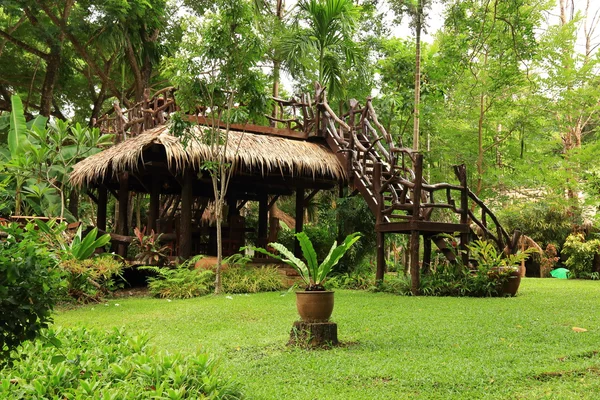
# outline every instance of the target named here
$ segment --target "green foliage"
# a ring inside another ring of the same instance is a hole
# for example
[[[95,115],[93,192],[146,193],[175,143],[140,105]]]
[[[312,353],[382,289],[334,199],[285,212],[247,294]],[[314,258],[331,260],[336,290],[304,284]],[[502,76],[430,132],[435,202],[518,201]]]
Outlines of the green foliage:
[[[256,29],[251,2],[244,0],[219,0],[210,3],[210,10],[200,18],[190,17],[181,22],[186,33],[181,42],[178,51],[164,62],[164,68],[173,83],[179,87],[176,96],[179,104],[184,111],[193,110],[200,104],[210,107],[213,117],[224,119],[229,123],[252,120],[263,121],[268,104],[264,90],[265,84],[264,78],[256,66],[265,53]],[[234,111],[231,95],[235,98],[236,107]]]
[[[427,274],[421,276],[419,292],[426,296],[442,296],[497,297],[503,295],[502,286],[511,274],[518,271],[518,265],[529,257],[533,250],[522,252],[512,255],[506,255],[499,251],[489,242],[478,240],[469,245],[470,255],[476,267],[472,268],[457,261],[455,264],[443,263],[439,264]],[[378,287],[373,288],[373,290],[394,293],[402,295],[411,295],[411,281],[409,276],[393,275],[388,275],[382,284]]]
[[[65,198],[71,187],[68,176],[75,162],[100,151],[102,147],[112,144],[113,135],[100,134],[98,129],[92,129],[76,124],[72,125],[64,121],[54,119],[49,122],[45,117],[38,117],[26,124],[22,105],[18,95],[12,96],[13,108],[11,114],[11,128],[8,135],[7,149],[0,147],[0,179],[5,190],[3,194],[3,203],[11,205],[2,207],[4,212],[22,215],[23,211],[28,215],[59,216],[74,220],[73,216],[66,210]]]
[[[55,256],[60,258],[59,268],[63,279],[66,284],[66,295],[62,300],[74,300],[78,302],[98,302],[104,296],[116,288],[114,278],[121,277],[124,265],[122,261],[107,253],[95,254],[96,250],[105,247],[110,241],[110,234],[104,234],[99,237],[97,228],[92,229],[84,237],[81,225],[71,239],[66,231],[67,225],[53,220],[46,222],[38,220],[36,226],[40,233],[40,241],[42,245],[54,252]]]
[[[183,299],[201,296],[208,294],[212,291],[215,275],[213,271],[196,269],[184,263],[175,268],[151,266],[140,267],[138,268],[151,271],[157,274],[157,276],[148,278],[148,287],[151,294],[157,297],[166,298],[176,298]]]
[[[337,289],[366,290],[373,288],[376,283],[373,271],[361,272],[363,271],[355,271],[350,273],[344,273],[332,276],[326,283],[326,288],[330,290]]]
[[[523,202],[510,206],[505,207],[497,213],[498,218],[507,231],[513,231],[517,229],[534,240],[543,248],[549,244],[553,244],[560,250],[568,235],[573,231],[574,227],[581,223],[581,211],[563,202],[548,199],[534,202]]]
[[[41,329],[46,328],[52,320],[51,312],[57,299],[60,286],[60,273],[57,267],[57,260],[40,241],[40,235],[33,224],[28,224],[24,229],[13,224],[1,229],[8,234],[7,240],[0,241],[0,353],[1,363],[9,359],[12,351],[25,341],[33,339],[37,337]]]
[[[568,257],[565,262],[565,266],[570,272],[570,276],[577,278],[583,278],[594,279],[598,273],[595,269],[594,260],[600,253],[600,239],[594,239],[586,241],[582,234],[572,234],[567,237],[563,247],[562,254]]]
[[[75,330],[64,330],[48,331],[49,343],[37,341],[24,347],[19,354],[20,360],[11,367],[0,370],[0,396],[4,399],[41,398],[98,399],[193,399],[200,398],[223,399],[241,399],[243,395],[238,384],[224,378],[215,359],[207,353],[196,353],[185,355],[160,352],[150,346],[148,334],[131,335],[120,329],[104,332],[100,330],[82,328]]]
[[[82,226],[80,226],[68,247],[66,249],[69,255],[75,259],[80,261],[85,260],[92,256],[97,249],[102,248],[110,242],[111,238],[109,234],[105,234],[97,238],[98,230],[95,226],[82,240]]]
[[[229,266],[223,273],[222,278],[223,291],[226,293],[254,293],[276,291],[283,290],[282,276],[277,267],[267,266],[258,267],[238,266]]]
[[[67,258],[61,261],[60,266],[63,274],[63,278],[67,284],[67,300],[74,300],[81,303],[94,302],[98,302],[106,295],[117,288],[114,279],[122,276],[124,266],[122,262],[109,255],[104,256],[80,260],[72,258]]]
[[[252,248],[256,251],[279,260],[291,266],[297,271],[304,282],[307,286],[306,290],[324,290],[323,285],[332,269],[344,255],[361,237],[359,232],[348,235],[339,247],[335,241],[328,254],[320,265],[317,261],[317,255],[310,239],[305,232],[300,232],[295,234],[300,244],[306,263],[294,256],[294,254],[283,245],[279,243],[269,243],[269,245],[279,252],[282,256],[275,255],[264,249],[260,248]]]
[[[292,75],[301,76],[307,76],[309,81],[317,81],[326,87],[332,98],[343,99],[346,85],[349,75],[349,70],[354,69],[359,71],[363,68],[361,50],[357,43],[353,41],[353,36],[356,32],[361,9],[350,0],[303,0],[298,2],[296,14],[293,27],[289,33],[282,38],[279,44],[279,50],[285,64]]]

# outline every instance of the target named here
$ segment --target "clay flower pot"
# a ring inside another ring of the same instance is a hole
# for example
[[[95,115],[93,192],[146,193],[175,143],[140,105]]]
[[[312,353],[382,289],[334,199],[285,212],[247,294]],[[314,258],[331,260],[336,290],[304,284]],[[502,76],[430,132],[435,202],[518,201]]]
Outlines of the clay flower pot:
[[[296,300],[297,309],[303,321],[308,322],[327,322],[329,319],[332,313],[334,305],[334,291],[298,291],[296,294]]]
[[[502,284],[502,292],[506,297],[506,295],[511,296],[515,296],[519,288],[521,280],[521,276],[520,271],[511,271],[507,278]]]

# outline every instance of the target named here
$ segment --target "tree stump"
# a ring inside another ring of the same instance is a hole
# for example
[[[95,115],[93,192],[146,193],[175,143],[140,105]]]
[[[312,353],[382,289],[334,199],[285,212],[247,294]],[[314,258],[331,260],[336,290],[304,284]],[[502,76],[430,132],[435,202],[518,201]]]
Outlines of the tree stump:
[[[313,348],[318,347],[329,347],[338,345],[339,343],[337,335],[337,324],[332,322],[313,322],[295,321],[290,333],[290,339],[287,345],[296,345],[304,347],[309,347]]]

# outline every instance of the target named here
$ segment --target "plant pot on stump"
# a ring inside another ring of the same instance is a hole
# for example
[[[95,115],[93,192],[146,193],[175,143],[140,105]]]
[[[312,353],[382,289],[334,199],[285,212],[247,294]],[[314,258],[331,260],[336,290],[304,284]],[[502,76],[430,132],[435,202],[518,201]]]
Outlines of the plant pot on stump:
[[[332,313],[334,305],[334,291],[298,291],[296,294],[296,304],[298,312],[304,322],[327,322],[329,319]]]
[[[262,248],[253,248],[258,252],[282,261],[291,266],[297,271],[306,285],[306,291],[300,291],[296,293],[297,299],[297,308],[302,320],[295,322],[290,334],[289,344],[296,345],[303,345],[309,347],[318,347],[338,345],[337,332],[337,325],[329,321],[334,305],[334,292],[325,290],[323,285],[332,269],[347,251],[360,237],[360,233],[355,233],[347,236],[338,247],[336,241],[322,264],[317,264],[317,255],[309,238],[304,232],[300,232],[295,235],[299,242],[306,263],[298,258],[288,249],[280,243],[269,243],[269,246],[280,252],[281,256],[273,254]]]

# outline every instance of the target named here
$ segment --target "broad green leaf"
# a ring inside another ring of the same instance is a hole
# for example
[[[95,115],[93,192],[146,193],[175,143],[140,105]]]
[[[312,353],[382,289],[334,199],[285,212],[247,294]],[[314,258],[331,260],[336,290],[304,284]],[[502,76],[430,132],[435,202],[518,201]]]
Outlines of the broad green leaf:
[[[311,276],[316,277],[318,268],[317,255],[311,242],[309,238],[305,232],[300,232],[295,235],[299,242],[305,259],[306,259]]]
[[[54,365],[65,361],[66,359],[67,358],[63,355],[56,355],[51,358],[51,364]]]
[[[321,264],[319,268],[318,280],[317,284],[323,282],[331,270],[339,261],[351,246],[359,240],[361,236],[360,232],[356,232],[347,236],[342,244],[336,247],[335,246],[335,242],[328,255],[325,259]]]
[[[8,135],[8,144],[10,152],[13,157],[23,153],[24,148],[29,144],[27,137],[27,126],[24,114],[23,107],[20,97],[14,94],[11,98],[12,111],[10,115],[10,127]]]
[[[34,130],[36,129],[40,131],[45,131],[46,125],[48,121],[48,118],[44,116],[40,115],[37,115],[33,120],[29,121],[26,125],[28,129]]]
[[[269,245],[281,253],[281,254],[288,259],[283,259],[283,261],[294,267],[301,276],[304,281],[309,285],[311,281],[311,276],[309,271],[305,263],[301,260],[294,256],[294,254],[283,245],[274,241],[273,243],[269,243]],[[289,262],[286,261],[291,261],[291,265]]]

